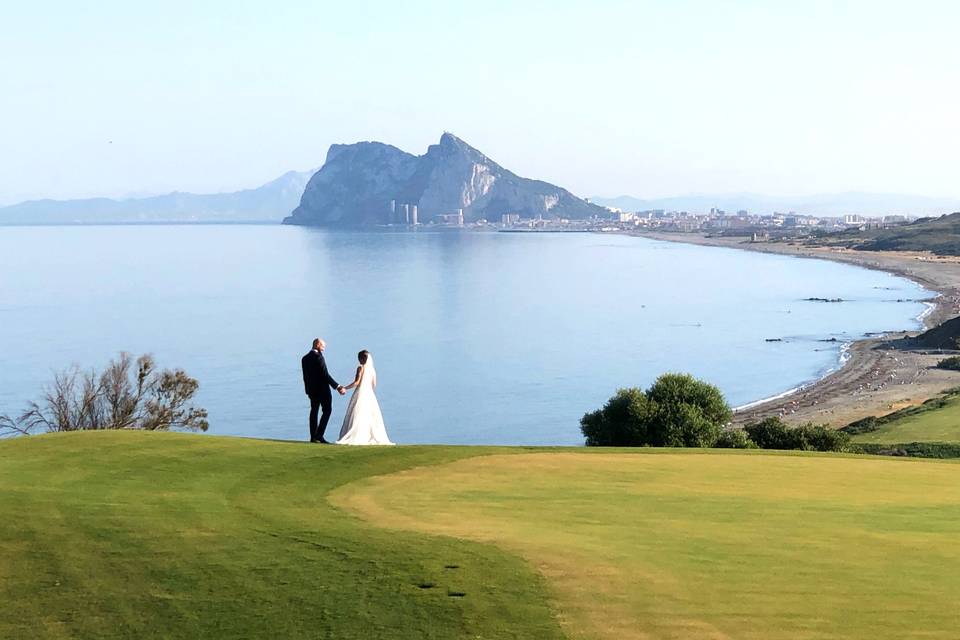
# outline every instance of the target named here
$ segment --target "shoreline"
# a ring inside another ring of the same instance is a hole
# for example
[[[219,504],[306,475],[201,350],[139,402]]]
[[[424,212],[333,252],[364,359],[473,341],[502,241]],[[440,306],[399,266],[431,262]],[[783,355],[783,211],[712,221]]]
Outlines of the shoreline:
[[[881,415],[927,400],[960,383],[960,374],[935,368],[945,354],[904,347],[901,339],[917,335],[922,331],[895,331],[842,345],[839,364],[818,378],[803,383],[776,396],[756,400],[734,409],[734,423],[741,424],[777,415],[790,424],[813,422],[839,427],[868,416]],[[908,279],[936,295],[923,301],[929,307],[917,318],[925,331],[960,313],[960,258],[943,257],[917,252],[874,252],[804,246],[788,243],[751,242],[743,238],[711,237],[696,233],[642,232],[627,232],[626,235],[656,240],[833,261],[889,273]]]

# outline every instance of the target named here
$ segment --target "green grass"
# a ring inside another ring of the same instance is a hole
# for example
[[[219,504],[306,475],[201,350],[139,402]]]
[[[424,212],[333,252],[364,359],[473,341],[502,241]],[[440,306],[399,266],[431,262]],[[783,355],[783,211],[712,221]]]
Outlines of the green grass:
[[[350,448],[173,434],[104,432],[30,437],[0,442],[0,638],[721,638],[955,638],[960,616],[960,463],[790,453],[433,447]]]
[[[332,501],[385,527],[491,543],[525,558],[547,578],[551,597],[566,631],[571,638],[848,639],[957,638],[960,619],[960,464],[922,460],[822,455],[786,455],[757,452],[698,455],[696,451],[591,452],[573,451],[474,458],[377,477],[346,485],[332,494]]]
[[[543,579],[523,561],[492,546],[379,529],[333,508],[325,497],[330,490],[350,480],[485,453],[483,449],[426,447],[350,448],[159,433],[103,432],[29,437],[0,442],[0,639],[80,638],[559,638],[559,627],[547,603]]]
[[[944,406],[895,419],[880,426],[877,430],[852,436],[852,442],[891,444],[913,442],[941,442],[960,443],[960,397],[955,396],[946,400]]]

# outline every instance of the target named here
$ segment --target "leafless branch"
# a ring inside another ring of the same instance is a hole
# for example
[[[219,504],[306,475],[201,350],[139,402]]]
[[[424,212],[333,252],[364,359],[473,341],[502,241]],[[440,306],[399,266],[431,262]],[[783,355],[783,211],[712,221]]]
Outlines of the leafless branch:
[[[55,374],[52,384],[45,391],[41,403],[31,402],[17,420],[5,415],[0,416],[0,435],[25,435],[39,430],[54,432],[83,430],[124,429],[164,430],[173,429],[207,430],[207,411],[189,404],[200,384],[180,369],[157,371],[152,355],[142,355],[134,361],[129,353],[121,353],[116,360],[112,360],[100,375],[94,370],[83,372],[75,366]]]

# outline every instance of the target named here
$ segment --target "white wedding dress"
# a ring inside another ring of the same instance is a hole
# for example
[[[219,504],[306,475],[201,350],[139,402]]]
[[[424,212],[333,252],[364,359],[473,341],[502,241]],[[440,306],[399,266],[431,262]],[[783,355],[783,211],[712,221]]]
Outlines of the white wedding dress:
[[[367,362],[361,368],[361,379],[359,385],[355,388],[350,400],[343,422],[337,444],[358,445],[393,445],[387,435],[382,415],[375,392],[377,378],[372,356],[368,356]]]

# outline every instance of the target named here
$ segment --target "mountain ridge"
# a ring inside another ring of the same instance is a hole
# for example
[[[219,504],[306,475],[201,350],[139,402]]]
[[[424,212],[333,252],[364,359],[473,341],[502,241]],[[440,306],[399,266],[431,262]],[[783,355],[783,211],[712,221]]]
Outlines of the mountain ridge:
[[[118,199],[101,197],[63,200],[45,199],[30,200],[0,208],[0,224],[87,224],[173,222],[251,222],[278,221],[298,202],[306,184],[313,171],[290,171],[258,187],[231,192],[208,194],[198,194],[176,191],[151,197]]]

